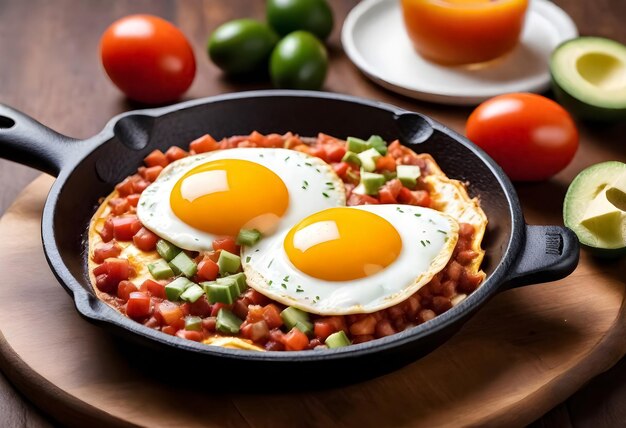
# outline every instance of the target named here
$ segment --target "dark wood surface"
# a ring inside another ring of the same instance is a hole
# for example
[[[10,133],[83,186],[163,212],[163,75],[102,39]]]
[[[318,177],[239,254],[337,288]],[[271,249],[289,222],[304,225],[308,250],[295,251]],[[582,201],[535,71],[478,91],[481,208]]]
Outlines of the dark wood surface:
[[[130,13],[154,13],[179,25],[192,41],[198,64],[197,78],[185,98],[195,98],[226,92],[269,87],[262,83],[235,83],[224,79],[216,68],[210,64],[204,51],[205,42],[210,31],[223,21],[242,16],[262,17],[264,4],[262,0],[162,1],[115,0],[106,2],[93,0],[31,1],[0,1],[0,101],[21,110],[60,132],[79,138],[85,138],[99,131],[112,115],[136,107],[127,102],[108,81],[101,68],[98,57],[98,37],[113,20]],[[626,426],[626,360],[622,360],[613,369],[596,378],[565,402],[536,422],[537,427]],[[325,89],[382,100],[426,113],[460,131],[470,110],[422,103],[397,96],[379,88],[358,73],[342,52],[339,43],[339,32],[343,18],[356,0],[331,0],[337,21],[330,43],[332,63]],[[626,12],[626,3],[622,0],[557,0],[558,4],[573,17],[582,34],[603,35],[626,43],[626,27],[622,24]],[[557,178],[568,179],[585,166],[603,160],[626,160],[625,123],[609,127],[581,126],[581,148],[574,162]],[[563,187],[549,182],[544,184],[517,186],[529,221],[559,223]],[[41,414],[0,375],[0,426],[48,426],[52,423]],[[15,197],[39,173],[28,168],[0,160],[0,215]],[[538,214],[537,206],[545,206],[549,214]]]

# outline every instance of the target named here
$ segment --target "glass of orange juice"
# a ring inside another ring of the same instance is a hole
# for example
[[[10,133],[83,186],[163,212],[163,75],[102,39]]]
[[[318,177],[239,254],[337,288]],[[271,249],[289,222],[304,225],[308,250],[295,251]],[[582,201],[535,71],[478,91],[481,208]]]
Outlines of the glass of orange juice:
[[[417,52],[425,58],[434,62],[446,65],[464,65],[484,63],[496,59],[511,51],[518,43],[524,23],[528,0],[401,0],[404,19],[407,31]]]

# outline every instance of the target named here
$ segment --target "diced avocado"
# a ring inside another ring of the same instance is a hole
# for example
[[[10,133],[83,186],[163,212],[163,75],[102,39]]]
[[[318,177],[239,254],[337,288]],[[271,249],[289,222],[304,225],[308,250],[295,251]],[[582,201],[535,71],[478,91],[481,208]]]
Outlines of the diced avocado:
[[[224,308],[221,308],[218,313],[216,323],[216,329],[223,333],[230,334],[234,334],[238,333],[241,325],[244,322],[236,316],[230,311]]]
[[[180,295],[180,299],[187,302],[192,303],[196,302],[204,293],[204,289],[197,284],[193,283]]]
[[[232,304],[239,294],[238,287],[236,281],[232,280],[230,281],[224,281],[219,284],[217,281],[205,282],[201,283],[207,296],[208,301],[211,303],[219,303]]]
[[[246,280],[245,274],[243,272],[239,272],[239,273],[231,275],[227,277],[223,278],[219,278],[218,277],[217,282],[221,282],[225,279],[229,278],[236,281],[238,287],[239,293],[237,294],[240,294],[247,290],[248,286]]]
[[[387,153],[387,145],[385,141],[380,136],[376,135],[372,135],[368,140],[367,142],[370,146],[371,147],[375,149],[384,157]]]
[[[384,175],[370,172],[362,171],[361,174],[361,182],[367,195],[377,195],[379,190],[381,186],[385,184],[386,180]]]
[[[218,262],[219,271],[222,276],[230,274],[235,273],[239,270],[241,264],[241,260],[239,256],[224,250],[222,250],[219,257]]]
[[[368,172],[372,172],[376,170],[376,160],[381,157],[380,153],[374,148],[369,149],[364,151],[358,154],[358,156],[361,161],[361,165],[362,169]]]
[[[401,181],[404,186],[409,188],[414,189],[417,183],[417,179],[421,176],[421,171],[419,166],[409,165],[398,165],[396,169],[397,174],[397,178]]]
[[[357,154],[356,153],[351,151],[347,151],[343,157],[341,162],[346,162],[350,163],[355,164],[359,167],[361,165],[361,161]]]
[[[174,276],[174,272],[165,260],[161,259],[153,263],[148,264],[148,269],[153,278],[157,280],[166,279],[170,278]]]
[[[165,290],[167,299],[171,301],[177,301],[181,296],[186,289],[195,284],[188,279],[183,277],[179,277],[170,283],[165,286]]]
[[[162,239],[157,242],[156,248],[159,255],[168,262],[175,258],[181,251],[181,249],[172,244]]]
[[[384,175],[386,181],[388,181],[397,178],[397,172],[393,171],[388,171],[384,170],[382,174]]]
[[[229,287],[233,301],[240,295],[240,289],[239,282],[234,275],[231,275],[226,277],[216,279],[216,282],[221,285],[225,285]]]
[[[369,144],[365,141],[361,139],[353,137],[348,137],[346,141],[347,141],[347,151],[356,153],[360,153],[370,148]]]
[[[613,121],[622,119],[626,117],[626,56],[626,46],[616,41],[599,37],[580,37],[565,42],[556,48],[551,57],[550,66],[553,88],[559,102],[573,114],[581,118],[596,121]]]
[[[311,322],[307,321],[298,321],[295,325],[294,327],[298,329],[307,335],[311,335],[313,332],[313,325]]]
[[[197,265],[191,258],[182,251],[168,263],[176,275],[182,274],[189,278],[194,276],[197,271]]]
[[[334,333],[330,335],[326,338],[325,343],[329,348],[336,348],[350,345],[351,343],[344,331],[340,329],[340,331]]]
[[[257,243],[261,239],[261,234],[258,230],[254,229],[241,229],[237,237],[237,244],[240,245],[251,246]]]
[[[185,319],[185,330],[200,331],[202,330],[202,319],[198,316],[187,316]]]
[[[281,317],[284,323],[288,329],[290,329],[296,326],[297,322],[309,322],[309,314],[299,309],[292,306],[289,306],[280,313]]]
[[[580,242],[598,255],[610,257],[618,256],[626,252],[626,212],[621,207],[619,198],[612,200],[607,195],[619,194],[620,190],[608,191],[620,188],[622,178],[626,173],[626,164],[615,161],[609,161],[590,166],[578,174],[571,183],[565,197],[563,212],[565,225],[575,232]]]

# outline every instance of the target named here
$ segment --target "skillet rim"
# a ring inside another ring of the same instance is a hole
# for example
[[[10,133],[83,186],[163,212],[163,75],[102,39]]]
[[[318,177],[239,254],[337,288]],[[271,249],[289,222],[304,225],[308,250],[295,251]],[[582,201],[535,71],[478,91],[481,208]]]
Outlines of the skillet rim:
[[[191,353],[235,360],[270,362],[278,363],[282,361],[312,362],[326,360],[342,360],[391,351],[430,337],[431,339],[469,316],[495,294],[508,279],[509,270],[519,255],[525,240],[525,224],[520,204],[512,184],[499,166],[481,149],[459,134],[428,116],[379,101],[341,94],[324,92],[281,90],[261,90],[225,94],[192,100],[164,107],[135,110],[116,115],[108,121],[100,133],[79,143],[85,147],[64,165],[50,190],[43,209],[41,233],[45,257],[53,273],[62,286],[73,298],[76,309],[82,317],[101,326],[113,327],[121,334],[131,333],[151,342]],[[147,327],[126,317],[86,290],[67,268],[56,244],[56,234],[53,227],[57,203],[62,194],[64,186],[80,162],[114,137],[113,129],[117,122],[126,116],[139,115],[158,117],[197,106],[227,101],[266,98],[313,98],[330,102],[342,102],[370,107],[392,114],[396,118],[404,114],[418,114],[434,129],[443,133],[472,152],[492,173],[506,198],[511,219],[511,234],[503,255],[493,272],[487,276],[479,288],[458,305],[429,321],[390,336],[346,347],[316,351],[270,351],[262,352],[210,346],[168,335]]]

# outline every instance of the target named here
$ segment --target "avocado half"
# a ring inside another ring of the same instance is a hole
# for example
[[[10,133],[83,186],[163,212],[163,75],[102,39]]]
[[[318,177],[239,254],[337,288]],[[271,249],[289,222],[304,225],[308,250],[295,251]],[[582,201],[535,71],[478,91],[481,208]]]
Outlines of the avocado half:
[[[565,42],[556,48],[551,57],[550,68],[554,92],[559,102],[573,114],[581,118],[596,121],[615,121],[626,117],[626,46],[618,42],[609,39],[597,37],[580,37]]]

